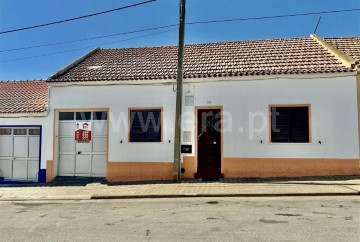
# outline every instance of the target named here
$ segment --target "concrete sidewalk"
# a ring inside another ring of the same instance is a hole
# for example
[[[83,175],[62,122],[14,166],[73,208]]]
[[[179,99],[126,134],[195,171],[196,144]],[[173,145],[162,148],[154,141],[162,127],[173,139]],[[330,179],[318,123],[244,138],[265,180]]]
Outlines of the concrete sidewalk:
[[[0,201],[31,200],[74,200],[107,199],[144,198],[192,197],[249,197],[272,196],[331,196],[354,195],[360,195],[360,180],[354,180],[332,181],[296,181],[278,182],[256,183],[223,183],[219,182],[159,184],[122,185],[112,186],[97,183],[93,183],[85,186],[41,187],[4,187],[0,188]]]

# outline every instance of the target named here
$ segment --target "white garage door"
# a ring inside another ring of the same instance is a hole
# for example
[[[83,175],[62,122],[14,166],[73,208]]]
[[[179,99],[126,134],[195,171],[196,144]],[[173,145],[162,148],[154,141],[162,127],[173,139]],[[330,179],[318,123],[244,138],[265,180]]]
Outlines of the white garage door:
[[[39,167],[40,139],[40,128],[20,127],[8,127],[4,128],[0,127],[0,177],[4,177],[5,179],[20,180],[37,180],[38,177]]]
[[[73,176],[96,177],[106,177],[106,161],[107,139],[107,112],[59,112],[59,176]],[[92,136],[91,141],[84,143],[80,143],[75,141],[76,122],[86,122],[91,123],[91,127]]]

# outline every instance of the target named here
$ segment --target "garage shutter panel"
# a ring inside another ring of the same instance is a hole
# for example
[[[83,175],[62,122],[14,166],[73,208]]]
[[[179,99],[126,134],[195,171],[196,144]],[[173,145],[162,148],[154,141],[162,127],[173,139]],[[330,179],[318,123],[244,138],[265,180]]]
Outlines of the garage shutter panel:
[[[0,177],[8,179],[19,180],[27,180],[36,181],[39,175],[40,139],[41,129],[33,127],[12,127],[8,128],[1,128],[0,137]]]

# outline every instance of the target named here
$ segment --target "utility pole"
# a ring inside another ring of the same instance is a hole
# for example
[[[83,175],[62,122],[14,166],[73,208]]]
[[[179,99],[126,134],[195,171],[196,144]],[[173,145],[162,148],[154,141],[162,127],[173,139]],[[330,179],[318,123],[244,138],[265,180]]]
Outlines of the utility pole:
[[[186,0],[180,0],[180,19],[179,32],[178,55],[178,67],[177,76],[176,107],[175,130],[174,154],[173,175],[173,181],[180,182],[181,168],[181,128],[182,122],[181,124],[182,110],[182,101],[183,79],[183,71],[184,49],[185,27],[186,4]]]

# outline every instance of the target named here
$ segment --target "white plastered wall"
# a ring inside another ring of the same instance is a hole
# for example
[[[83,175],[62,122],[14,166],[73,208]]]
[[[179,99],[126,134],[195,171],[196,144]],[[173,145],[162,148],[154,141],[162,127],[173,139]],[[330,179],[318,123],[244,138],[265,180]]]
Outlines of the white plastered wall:
[[[52,109],[86,109],[109,108],[109,151],[108,158],[110,162],[172,162],[173,158],[174,134],[175,98],[175,94],[172,86],[166,85],[114,85],[110,86],[82,86],[50,87],[50,104]],[[163,142],[159,143],[130,143],[128,135],[128,108],[151,108],[163,108]]]
[[[359,158],[357,123],[356,81],[354,76],[329,78],[321,77],[305,79],[292,79],[288,78],[263,80],[210,82],[205,82],[184,84],[184,96],[195,96],[195,102],[193,106],[182,106],[186,119],[183,125],[183,130],[192,132],[192,142],[182,143],[195,145],[194,115],[194,106],[218,106],[222,106],[227,128],[230,123],[232,131],[225,131],[223,135],[223,157],[252,158],[332,158],[355,159]],[[77,109],[110,108],[109,147],[109,162],[173,162],[175,102],[175,94],[171,85],[112,85],[110,86],[82,86],[50,87],[50,109]],[[312,144],[269,144],[268,114],[270,105],[276,104],[311,104],[311,114]],[[163,107],[163,143],[128,143],[128,108],[140,108]],[[253,140],[250,138],[249,125],[249,117],[251,113],[263,113],[265,120],[261,119],[259,115],[255,118],[254,127],[259,128],[264,124],[264,129],[260,132],[254,132]],[[49,150],[48,159],[52,159],[52,151]],[[45,141],[52,143],[52,139]]]
[[[355,159],[359,157],[358,139],[356,81],[354,76],[345,77],[306,79],[283,79],[201,83],[195,83],[184,86],[184,95],[195,95],[195,106],[223,106],[225,127],[232,123],[232,131],[224,131],[223,138],[223,157],[250,158],[344,158]],[[311,114],[312,144],[269,144],[269,124],[268,120],[269,106],[276,104],[311,104]],[[183,130],[194,132],[194,107],[183,107],[188,118]],[[260,132],[255,132],[251,140],[249,122],[250,112],[257,113],[254,124],[254,128],[266,127]],[[261,112],[266,119],[262,121]],[[194,140],[188,144],[195,144]],[[239,131],[242,127],[243,131]]]

